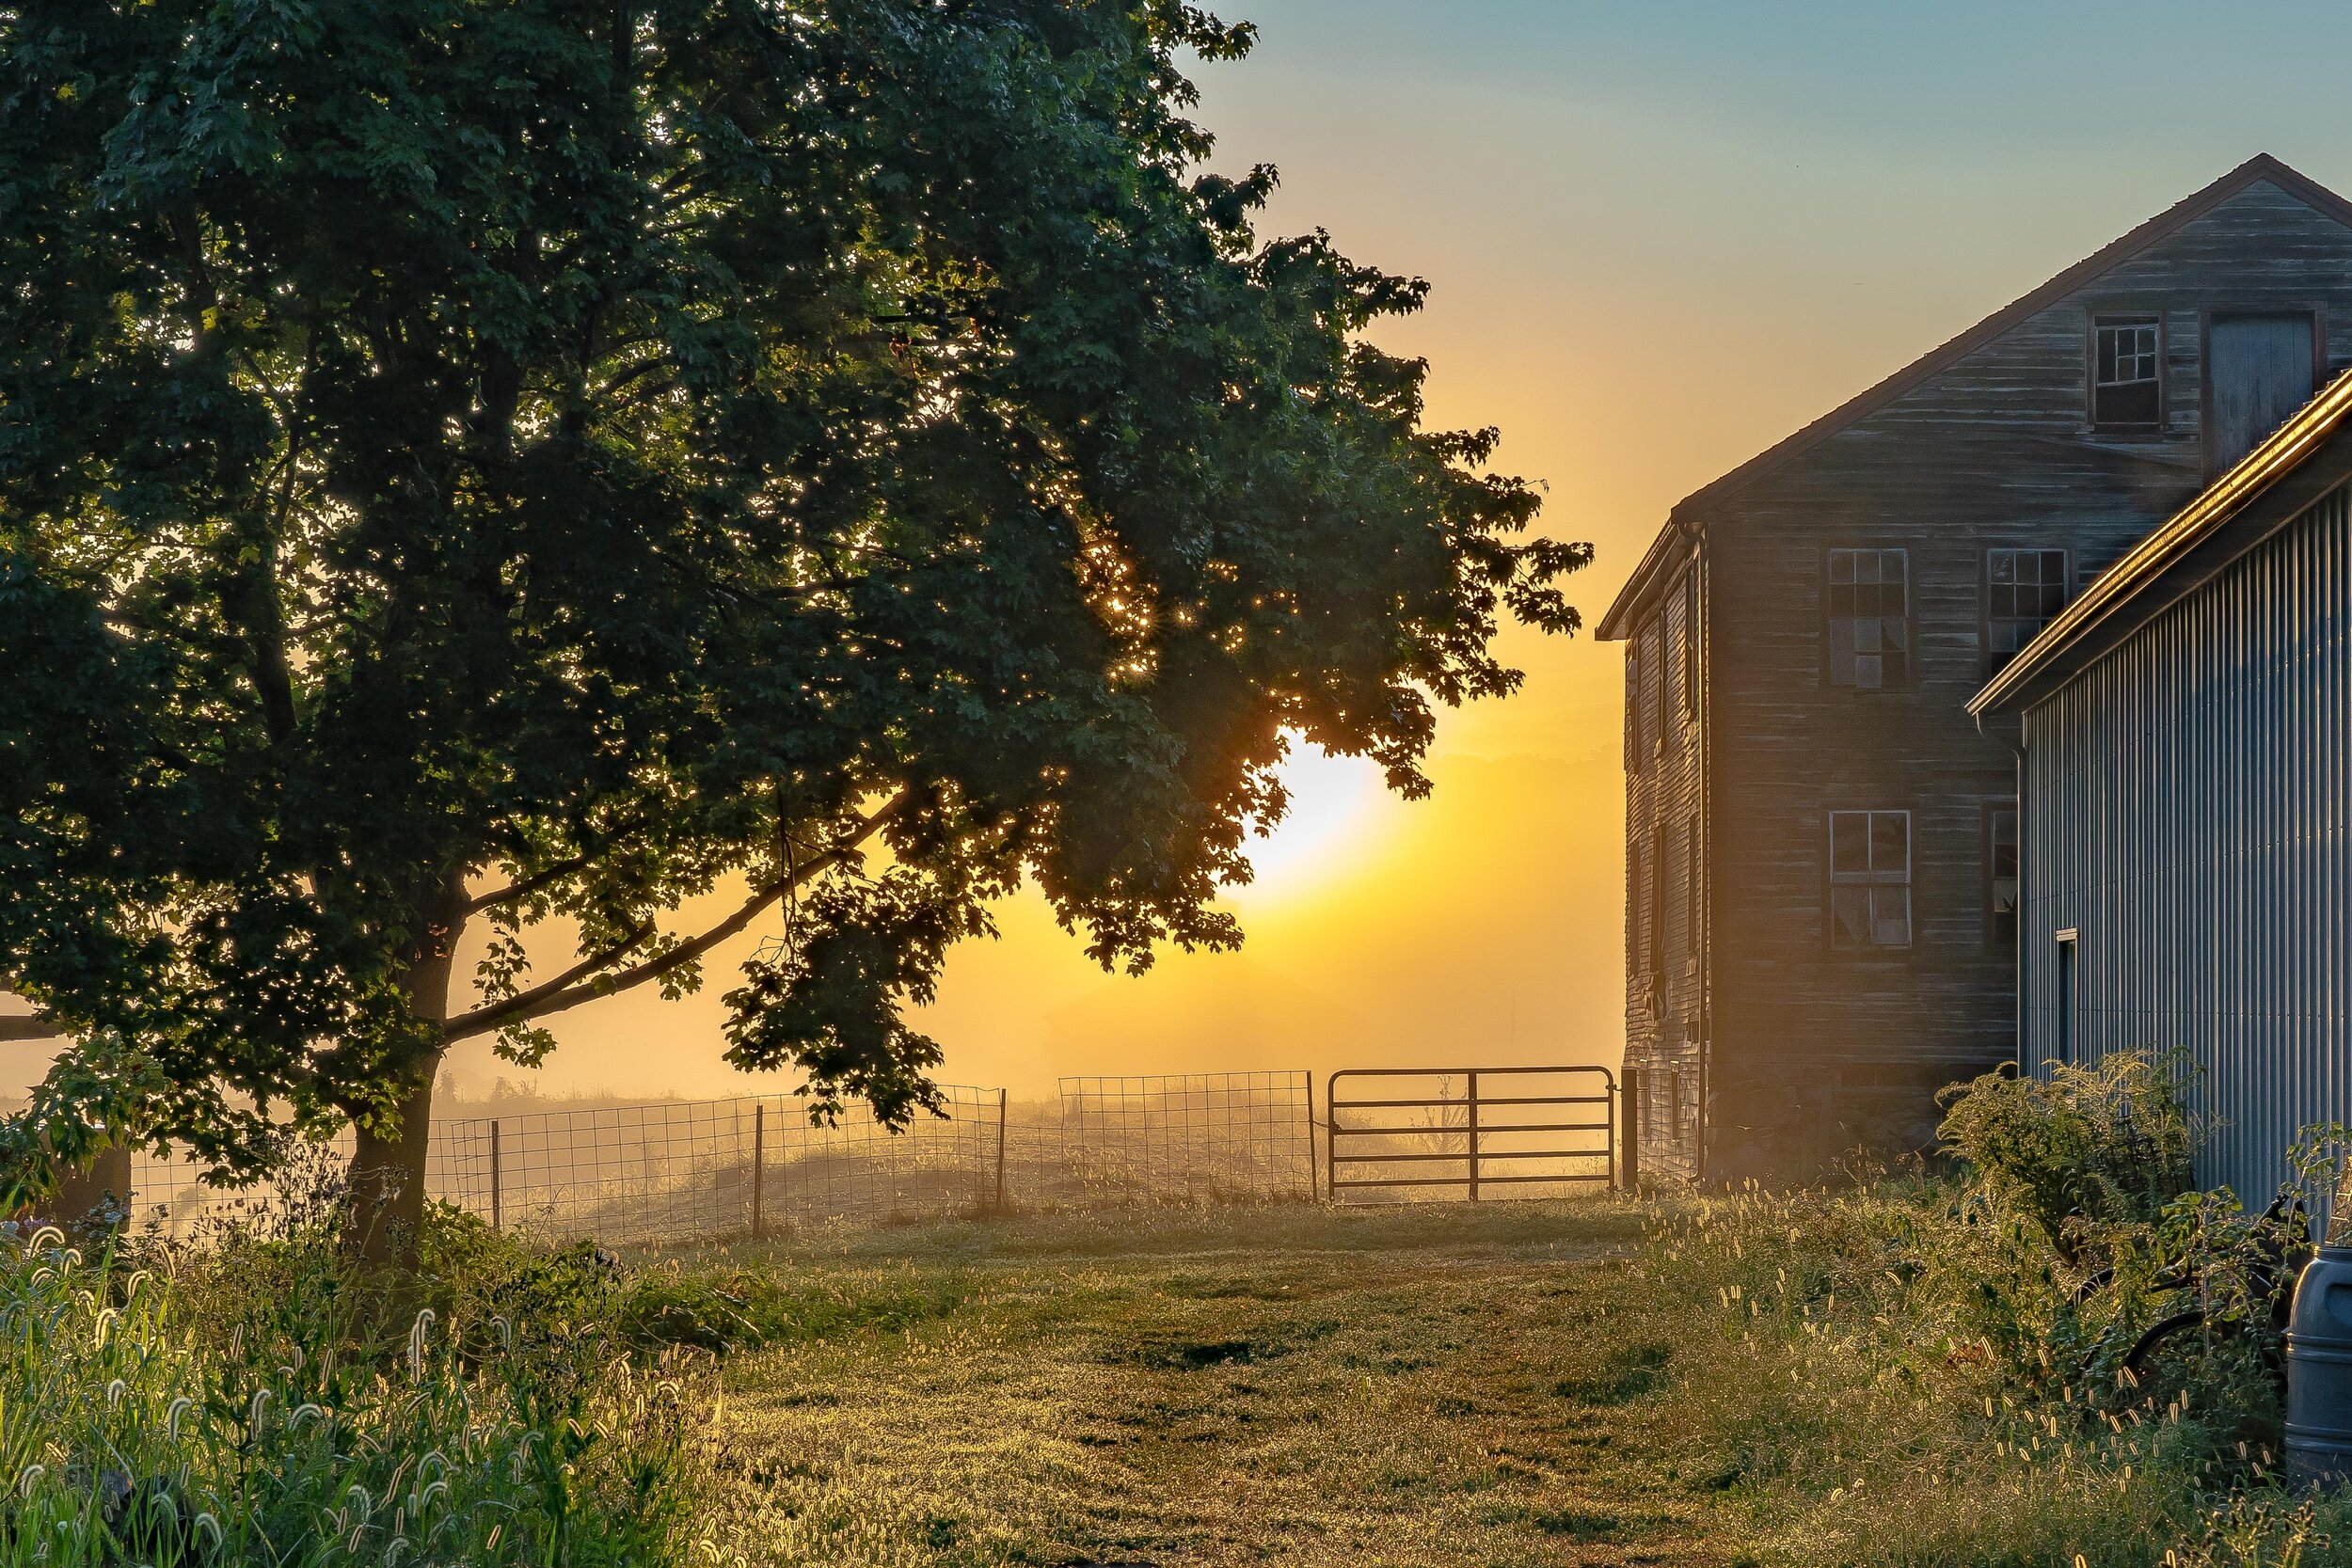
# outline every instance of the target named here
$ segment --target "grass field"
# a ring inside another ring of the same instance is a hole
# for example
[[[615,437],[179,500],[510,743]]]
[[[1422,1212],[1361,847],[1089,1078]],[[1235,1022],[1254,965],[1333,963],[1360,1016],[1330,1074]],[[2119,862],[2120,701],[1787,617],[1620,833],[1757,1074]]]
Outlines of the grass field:
[[[816,1331],[777,1336],[721,1361],[694,1484],[708,1556],[750,1564],[2055,1564],[2061,1568],[2307,1568],[2352,1560],[2352,1509],[2296,1499],[2278,1484],[2275,1409],[2090,1386],[2019,1300],[1996,1301],[1948,1187],[1899,1185],[1855,1193],[1344,1210],[1145,1211],[917,1227],[677,1262],[682,1277],[765,1276]]]
[[[932,1302],[935,1315],[900,1326],[756,1353],[729,1363],[717,1418],[722,1534],[753,1562],[1136,1564],[1274,1561],[1455,1564],[1723,1562],[1740,1555],[1745,1528],[1703,1481],[1678,1474],[1653,1400],[1673,1347],[1622,1333],[1626,1272],[1643,1223],[1631,1207],[1592,1201],[1336,1212],[1286,1209],[1116,1214],[884,1232],[833,1250],[778,1250],[765,1263],[844,1293]]]

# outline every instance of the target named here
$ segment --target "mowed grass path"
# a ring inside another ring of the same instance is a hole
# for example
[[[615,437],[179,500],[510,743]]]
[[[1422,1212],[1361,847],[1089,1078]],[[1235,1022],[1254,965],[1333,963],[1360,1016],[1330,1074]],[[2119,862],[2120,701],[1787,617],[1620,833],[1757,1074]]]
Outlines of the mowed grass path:
[[[1649,1402],[1671,1347],[1656,1336],[1628,1339],[1623,1298],[1642,1221],[1633,1207],[1599,1200],[1343,1211],[1292,1209],[1121,1212],[895,1230],[836,1244],[735,1253],[846,1297],[925,1304],[898,1324],[760,1351],[728,1361],[713,1422],[713,1536],[750,1562],[1135,1564],[1290,1563],[1510,1564],[1723,1562],[1735,1555],[1703,1478],[1677,1476]]]

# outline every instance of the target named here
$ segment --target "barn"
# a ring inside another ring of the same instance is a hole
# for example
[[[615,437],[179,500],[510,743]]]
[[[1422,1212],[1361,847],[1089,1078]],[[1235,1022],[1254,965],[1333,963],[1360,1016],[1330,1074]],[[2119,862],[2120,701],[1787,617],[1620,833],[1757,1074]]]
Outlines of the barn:
[[[1645,1174],[1723,1180],[1814,1169],[1857,1144],[1917,1145],[1933,1137],[1936,1088],[2015,1058],[2015,780],[2010,751],[1970,722],[1967,701],[2086,588],[2352,363],[2352,204],[2272,158],[2253,158],[1678,503],[1597,629],[1625,642],[1626,803],[1625,1083],[1630,1149]]]
[[[2033,1071],[2129,1049],[2184,1050],[2196,1065],[2192,1100],[2210,1129],[2199,1178],[2259,1203],[2286,1173],[2282,1156],[2302,1127],[2352,1117],[2352,373],[2348,372],[2099,578],[1970,701],[1979,726],[2016,750],[2020,817],[2018,1024],[2022,1063]]]

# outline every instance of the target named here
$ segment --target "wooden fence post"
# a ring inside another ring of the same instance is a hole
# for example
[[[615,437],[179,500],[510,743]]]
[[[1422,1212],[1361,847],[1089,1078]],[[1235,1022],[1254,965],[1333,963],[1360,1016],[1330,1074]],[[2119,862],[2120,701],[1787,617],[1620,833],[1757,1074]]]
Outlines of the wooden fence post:
[[[1479,1150],[1480,1126],[1478,1086],[1478,1072],[1474,1069],[1468,1072],[1467,1110],[1468,1166],[1468,1198],[1473,1203],[1480,1200],[1480,1163]]]
[[[1006,1212],[1006,1169],[1007,1128],[1009,1106],[1009,1089],[999,1087],[999,1121],[995,1158],[994,1180],[994,1212],[1000,1216]]]
[[[764,1238],[764,1223],[765,1110],[764,1102],[755,1106],[755,1133],[751,1178],[751,1234],[755,1243]]]
[[[502,1176],[501,1123],[494,1119],[490,1125],[490,1204],[493,1231],[502,1231]]]

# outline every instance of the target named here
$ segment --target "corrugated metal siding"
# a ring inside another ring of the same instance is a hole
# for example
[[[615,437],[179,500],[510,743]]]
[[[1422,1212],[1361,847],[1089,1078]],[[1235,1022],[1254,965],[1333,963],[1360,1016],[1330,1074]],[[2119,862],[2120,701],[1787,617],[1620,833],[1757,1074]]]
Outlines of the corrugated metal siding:
[[[2077,929],[2074,1036],[2078,1061],[2131,1048],[2185,1047],[2198,1066],[2197,1106],[2212,1127],[2199,1174],[2259,1206],[2284,1174],[2283,1153],[2303,1126],[2352,1117],[2352,1038],[2347,1037],[2347,932],[2352,932],[2352,843],[2345,817],[2352,786],[2352,548],[2346,490],[2338,490],[2163,614],[2025,719],[2020,986],[2026,1058],[2039,1071],[2059,1043],[2058,929]]]

